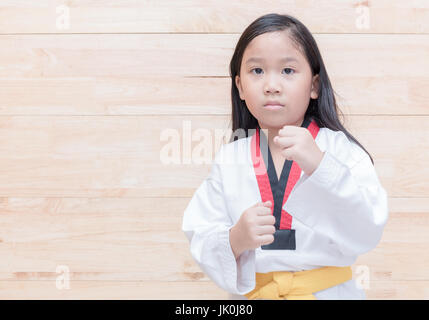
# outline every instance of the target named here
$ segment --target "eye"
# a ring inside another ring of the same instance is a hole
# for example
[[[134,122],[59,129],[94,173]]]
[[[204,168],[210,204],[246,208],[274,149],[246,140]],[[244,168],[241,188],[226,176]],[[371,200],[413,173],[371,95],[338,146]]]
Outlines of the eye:
[[[262,71],[262,69],[260,68],[255,68],[251,70],[252,74],[254,70],[258,70]],[[255,74],[259,74],[261,73],[257,73]]]
[[[289,75],[294,73],[294,70],[290,68],[285,68],[282,70],[286,70],[288,71],[285,73]]]

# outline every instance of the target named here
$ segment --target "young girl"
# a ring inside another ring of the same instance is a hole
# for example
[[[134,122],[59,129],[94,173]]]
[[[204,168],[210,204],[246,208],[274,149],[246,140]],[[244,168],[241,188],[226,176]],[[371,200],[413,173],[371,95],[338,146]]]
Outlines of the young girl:
[[[388,217],[387,195],[379,181],[371,157],[365,149],[340,123],[334,92],[317,45],[309,30],[297,19],[287,15],[269,14],[256,19],[241,35],[230,63],[233,134],[229,143],[222,145],[215,157],[209,176],[198,188],[184,212],[182,229],[189,240],[192,256],[201,268],[217,285],[230,293],[230,298],[257,299],[365,299],[365,293],[352,278],[351,266],[359,255],[368,252],[378,244]]]

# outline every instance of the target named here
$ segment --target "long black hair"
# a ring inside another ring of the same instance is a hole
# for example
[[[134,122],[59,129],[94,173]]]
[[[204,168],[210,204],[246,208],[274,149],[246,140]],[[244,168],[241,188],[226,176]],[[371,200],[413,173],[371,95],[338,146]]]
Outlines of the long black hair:
[[[232,112],[232,128],[233,134],[229,142],[242,138],[247,137],[249,130],[259,128],[258,120],[250,113],[244,100],[241,100],[239,94],[235,81],[236,76],[240,74],[240,70],[243,54],[248,44],[257,36],[269,32],[288,30],[291,38],[303,51],[312,71],[312,76],[319,74],[319,93],[317,99],[310,99],[309,105],[305,114],[304,118],[310,117],[314,119],[317,124],[320,128],[325,127],[335,131],[341,131],[346,135],[348,139],[353,141],[367,153],[374,165],[374,162],[370,154],[344,127],[339,120],[338,114],[343,115],[337,105],[333,89],[330,81],[322,58],[315,40],[309,30],[297,19],[289,15],[283,15],[273,13],[262,16],[258,18],[247,27],[239,39],[230,63],[230,74],[232,82],[231,90]],[[237,137],[236,132],[240,132],[241,137]]]

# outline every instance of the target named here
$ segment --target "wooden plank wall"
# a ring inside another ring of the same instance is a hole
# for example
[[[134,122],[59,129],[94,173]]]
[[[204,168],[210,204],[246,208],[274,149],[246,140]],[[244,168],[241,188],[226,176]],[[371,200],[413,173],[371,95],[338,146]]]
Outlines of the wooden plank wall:
[[[188,242],[181,230],[183,212],[193,193],[209,172],[210,165],[178,164],[165,165],[160,160],[161,132],[167,128],[175,129],[182,136],[187,124],[212,131],[228,128],[230,108],[228,65],[236,42],[247,25],[261,15],[272,12],[294,14],[312,31],[319,45],[346,119],[345,125],[373,155],[378,174],[389,195],[390,217],[381,242],[376,249],[360,257],[353,267],[355,278],[363,270],[368,270],[366,291],[368,299],[429,299],[429,293],[429,119],[429,1],[376,0],[366,1],[338,0],[266,1],[167,1],[80,1],[40,0],[36,2],[11,0],[0,5],[0,299],[224,299],[228,296],[205,276],[190,256]]]

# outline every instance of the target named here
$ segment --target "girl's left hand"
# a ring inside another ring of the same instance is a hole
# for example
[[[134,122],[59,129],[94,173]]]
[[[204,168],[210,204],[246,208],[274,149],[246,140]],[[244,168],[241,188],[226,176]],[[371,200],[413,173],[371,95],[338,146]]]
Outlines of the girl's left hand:
[[[274,137],[274,142],[282,149],[281,154],[288,160],[292,160],[296,162],[306,175],[310,176],[314,172],[321,162],[324,155],[315,142],[309,130],[306,128],[294,126],[284,126],[279,132],[279,136]]]

